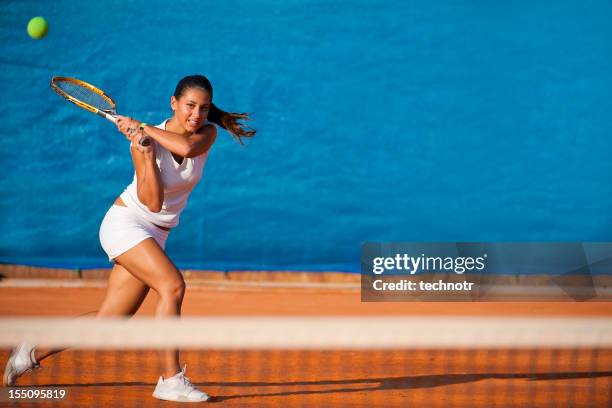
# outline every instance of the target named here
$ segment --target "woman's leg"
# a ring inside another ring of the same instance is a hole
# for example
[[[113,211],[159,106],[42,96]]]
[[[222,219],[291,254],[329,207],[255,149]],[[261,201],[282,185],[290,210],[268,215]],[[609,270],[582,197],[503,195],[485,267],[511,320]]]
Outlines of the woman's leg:
[[[179,317],[185,290],[185,283],[182,275],[165,253],[153,239],[149,237],[114,260],[147,286],[153,289],[159,296],[159,301],[156,310],[156,317]],[[164,364],[164,377],[171,377],[180,371],[178,350],[166,350],[161,353]]]
[[[96,318],[130,316],[135,314],[146,297],[149,287],[135,277],[119,264],[115,264],[110,273],[108,283],[106,295],[104,300],[100,309],[96,314]],[[64,350],[62,349],[36,349],[35,354],[35,359],[39,362],[51,355]]]
[[[122,316],[131,316],[135,314],[148,294],[149,287],[133,275],[121,265],[115,264],[109,277],[109,281],[106,295],[102,305],[96,315],[96,318],[102,318]]]

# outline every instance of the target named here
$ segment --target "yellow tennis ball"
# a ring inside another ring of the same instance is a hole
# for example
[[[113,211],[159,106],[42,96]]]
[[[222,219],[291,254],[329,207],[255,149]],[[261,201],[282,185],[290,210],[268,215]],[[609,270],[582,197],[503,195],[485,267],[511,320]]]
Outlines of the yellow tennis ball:
[[[32,18],[29,22],[27,26],[27,31],[30,37],[34,39],[41,39],[47,35],[48,29],[48,22],[42,17],[39,16]]]

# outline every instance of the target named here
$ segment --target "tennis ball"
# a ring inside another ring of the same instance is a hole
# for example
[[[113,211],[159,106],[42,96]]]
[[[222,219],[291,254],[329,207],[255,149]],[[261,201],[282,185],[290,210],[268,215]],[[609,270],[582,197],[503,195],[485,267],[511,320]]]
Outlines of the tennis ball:
[[[47,35],[48,29],[48,22],[42,17],[39,16],[32,18],[29,22],[27,26],[27,31],[30,37],[34,39],[41,39]]]

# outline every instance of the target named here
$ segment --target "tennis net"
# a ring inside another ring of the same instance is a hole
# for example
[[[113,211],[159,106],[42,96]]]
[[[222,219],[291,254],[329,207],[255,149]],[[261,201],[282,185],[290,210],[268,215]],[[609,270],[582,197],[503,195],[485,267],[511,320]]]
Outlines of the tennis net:
[[[40,348],[70,347],[42,361],[41,368],[20,377],[15,386],[2,389],[0,405],[17,406],[157,406],[165,403],[152,398],[151,394],[162,370],[159,350],[181,348],[181,363],[187,363],[187,374],[198,387],[211,395],[218,406],[349,407],[492,407],[612,407],[612,319],[605,318],[413,317],[367,318],[363,317],[321,318],[231,317],[227,318],[185,318],[178,320],[135,318],[130,320],[60,319],[0,319],[0,362],[5,363],[12,347],[23,341],[38,344]],[[33,393],[47,390],[64,391],[64,398],[41,398]],[[24,397],[14,399],[16,390]]]

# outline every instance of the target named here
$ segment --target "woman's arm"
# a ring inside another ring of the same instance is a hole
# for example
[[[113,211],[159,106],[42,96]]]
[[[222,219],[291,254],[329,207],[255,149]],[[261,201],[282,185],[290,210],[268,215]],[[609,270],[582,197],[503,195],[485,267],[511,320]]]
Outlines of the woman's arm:
[[[157,127],[146,125],[143,130],[146,135],[152,138],[169,151],[183,157],[195,157],[203,154],[207,152],[215,141],[217,133],[216,127],[211,124],[207,124],[196,133],[186,136],[157,128]]]
[[[137,179],[137,192],[138,198],[142,203],[146,205],[149,210],[156,213],[161,211],[164,199],[163,189],[160,172],[156,162],[154,143],[147,147],[138,146],[135,142],[130,148]]]
[[[136,174],[137,182],[137,192],[138,198],[151,212],[160,212],[164,201],[163,185],[162,185],[160,172],[156,162],[155,147],[154,142],[145,147],[140,145],[140,139],[145,136],[140,131],[132,130],[125,121],[118,121],[117,125],[119,129],[131,142],[130,150]]]
[[[217,134],[217,128],[211,124],[207,124],[196,133],[187,136],[161,129],[153,126],[147,125],[143,128],[144,133],[156,141],[162,146],[173,153],[183,157],[195,157],[207,152],[215,141]],[[117,115],[118,123],[126,124],[126,128],[138,129],[141,123],[131,118]]]

